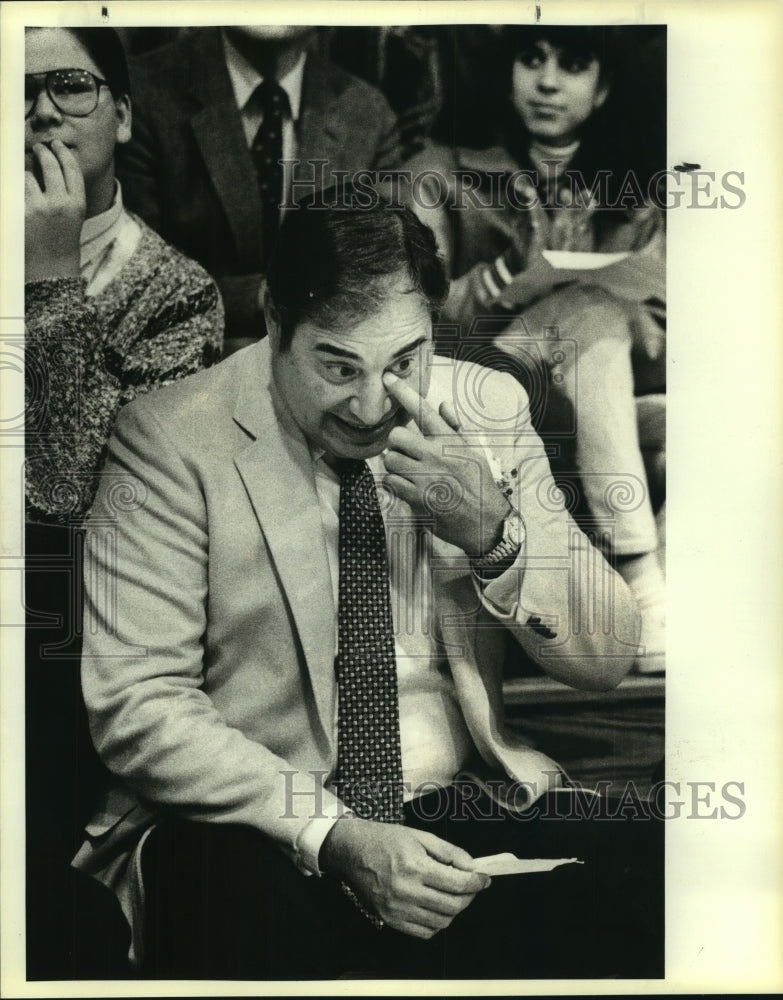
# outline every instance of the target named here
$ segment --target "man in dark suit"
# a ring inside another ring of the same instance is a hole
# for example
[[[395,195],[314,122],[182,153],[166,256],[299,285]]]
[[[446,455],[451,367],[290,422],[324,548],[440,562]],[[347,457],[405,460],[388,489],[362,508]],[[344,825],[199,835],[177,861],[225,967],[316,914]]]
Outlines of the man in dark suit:
[[[134,136],[116,165],[128,206],[175,246],[202,264],[218,282],[226,310],[226,354],[259,338],[265,332],[261,299],[262,280],[274,235],[267,216],[276,209],[262,203],[257,157],[265,114],[260,84],[272,80],[282,87],[282,142],[270,158],[299,162],[282,173],[280,202],[335,183],[334,171],[381,170],[397,166],[401,158],[395,116],[378,90],[320,58],[312,49],[316,29],[306,26],[259,26],[192,29],[170,44],[130,60],[134,114]]]

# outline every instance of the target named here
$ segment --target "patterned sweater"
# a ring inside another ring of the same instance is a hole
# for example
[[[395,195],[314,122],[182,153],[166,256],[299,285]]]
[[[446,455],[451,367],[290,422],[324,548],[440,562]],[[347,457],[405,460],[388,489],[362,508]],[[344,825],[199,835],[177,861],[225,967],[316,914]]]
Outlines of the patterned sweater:
[[[78,278],[53,278],[25,284],[26,351],[25,370],[26,422],[26,486],[27,520],[68,525],[78,525],[89,508],[96,490],[106,446],[118,410],[135,396],[205,368],[219,360],[223,334],[223,310],[217,288],[202,268],[165,243],[154,231],[137,219],[142,229],[140,243],[117,277],[93,298],[86,295],[86,282]],[[127,502],[137,486],[119,483],[118,502]]]

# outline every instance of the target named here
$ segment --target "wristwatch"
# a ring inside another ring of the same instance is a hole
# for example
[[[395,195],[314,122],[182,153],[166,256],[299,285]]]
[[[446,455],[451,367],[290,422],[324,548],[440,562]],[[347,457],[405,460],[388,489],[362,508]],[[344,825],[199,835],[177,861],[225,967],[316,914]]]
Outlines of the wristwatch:
[[[526,534],[525,525],[521,515],[512,507],[503,522],[502,536],[501,540],[491,551],[480,557],[470,560],[474,569],[492,568],[511,559],[515,558],[525,540]]]

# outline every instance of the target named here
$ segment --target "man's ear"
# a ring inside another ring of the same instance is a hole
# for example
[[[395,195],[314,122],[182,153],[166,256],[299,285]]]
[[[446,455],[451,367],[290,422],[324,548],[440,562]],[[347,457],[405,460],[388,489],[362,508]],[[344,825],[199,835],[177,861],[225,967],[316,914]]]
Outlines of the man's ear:
[[[594,101],[594,109],[597,110],[603,106],[609,93],[609,85],[605,83],[598,87]]]
[[[261,299],[267,333],[270,340],[271,345],[275,352],[278,352],[280,348],[280,330],[281,324],[279,314],[272,299],[267,283],[264,280],[259,297]]]
[[[131,137],[132,115],[132,111],[130,99],[127,95],[123,95],[114,101],[118,119],[116,143],[121,144],[128,143]]]

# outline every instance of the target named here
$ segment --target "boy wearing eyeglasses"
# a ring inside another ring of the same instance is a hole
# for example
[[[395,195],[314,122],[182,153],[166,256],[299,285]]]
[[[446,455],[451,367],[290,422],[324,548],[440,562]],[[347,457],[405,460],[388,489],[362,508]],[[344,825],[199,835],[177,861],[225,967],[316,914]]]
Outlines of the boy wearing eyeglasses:
[[[26,132],[25,149],[29,259],[34,274],[43,267],[46,276],[75,276],[79,270],[75,252],[63,257],[63,249],[71,250],[82,223],[81,193],[84,188],[85,216],[89,218],[108,210],[114,197],[114,145],[129,141],[131,132],[130,89],[115,78],[110,84],[76,37],[68,31],[42,29],[28,34],[25,91]],[[47,259],[46,249],[51,246],[55,251],[53,259]]]
[[[114,168],[115,147],[131,139],[130,87],[124,53],[118,35],[110,28],[65,29],[33,28],[26,30],[25,115],[25,264],[28,359],[38,367],[34,395],[28,398],[28,444],[27,487],[28,511],[35,520],[69,524],[86,513],[94,491],[99,461],[119,406],[143,391],[206,367],[218,358],[222,337],[222,310],[215,285],[200,267],[178,254],[124,207]],[[65,347],[69,363],[56,384],[49,378],[46,360],[53,346]]]

